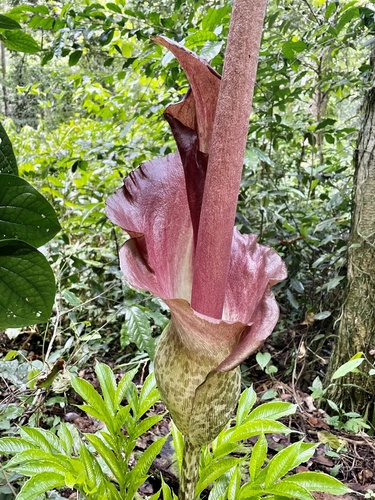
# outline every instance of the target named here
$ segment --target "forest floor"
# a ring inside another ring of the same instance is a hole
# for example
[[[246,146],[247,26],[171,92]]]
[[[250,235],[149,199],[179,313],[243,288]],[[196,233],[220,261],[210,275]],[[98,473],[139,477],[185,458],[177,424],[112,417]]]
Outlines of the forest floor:
[[[314,456],[306,463],[298,467],[298,472],[311,471],[320,471],[333,474],[353,490],[352,494],[341,497],[326,494],[315,494],[316,500],[324,500],[338,499],[353,500],[359,498],[375,498],[375,438],[361,428],[355,433],[350,433],[336,425],[328,425],[329,417],[324,408],[319,408],[317,403],[306,390],[306,373],[292,368],[289,375],[285,372],[279,371],[271,377],[260,370],[253,357],[248,360],[244,373],[244,381],[248,383],[249,373],[260,402],[265,402],[271,396],[279,400],[296,404],[298,408],[296,413],[283,421],[294,431],[289,436],[281,435],[267,435],[270,459],[275,452],[302,438],[307,442],[320,443]],[[38,423],[42,426],[57,418],[71,422],[82,432],[94,432],[101,428],[102,423],[80,412],[75,405],[80,403],[76,394],[68,390],[65,396],[65,405],[57,403],[44,408],[43,403],[54,394],[47,394],[41,400],[42,410],[45,420]],[[177,492],[178,483],[173,448],[169,439],[152,466],[150,479],[141,487],[140,494],[146,499],[160,488],[160,473],[168,484]],[[21,350],[27,360],[42,359],[42,339],[38,335],[27,333],[21,334],[11,341],[4,332],[0,332],[0,361],[10,350]],[[79,375],[98,388],[93,367],[95,358],[115,367],[119,349],[115,348],[106,353],[99,352],[97,356],[92,356],[89,362],[79,370]],[[17,402],[21,405],[22,398],[13,382],[2,372],[0,366],[0,410],[4,411],[6,404]],[[168,415],[138,440],[137,451],[142,452],[158,437],[170,433],[170,419]],[[268,343],[265,347],[266,352],[272,352],[272,362],[280,367],[290,364],[285,358],[289,356],[287,349],[277,350],[277,346]],[[19,419],[12,420],[10,425],[2,423],[0,412],[0,432],[4,435],[9,432],[10,427],[20,423]],[[20,418],[22,425],[26,425],[35,408],[27,408]],[[143,364],[143,370],[139,372],[136,382],[140,387],[147,372],[148,366]],[[151,411],[160,414],[166,412],[163,403],[157,403]],[[294,339],[300,348],[303,336],[306,332],[302,330]],[[76,498],[71,491],[66,491],[63,495],[69,498]],[[255,443],[256,438],[248,440],[249,445]],[[310,374],[309,379],[313,380],[314,374]]]

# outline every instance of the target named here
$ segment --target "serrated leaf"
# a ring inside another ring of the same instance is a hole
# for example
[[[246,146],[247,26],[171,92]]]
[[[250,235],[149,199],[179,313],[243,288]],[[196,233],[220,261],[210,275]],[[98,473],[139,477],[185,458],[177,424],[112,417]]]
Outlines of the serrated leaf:
[[[18,171],[17,162],[14,154],[12,145],[10,140],[4,128],[0,122],[0,174],[10,174],[18,176]]]
[[[73,451],[73,437],[70,431],[68,425],[63,422],[61,422],[57,432],[60,439],[61,444],[64,450],[67,455],[71,455]]]
[[[80,458],[85,468],[86,476],[85,482],[88,487],[90,492],[93,493],[97,491],[101,483],[104,478],[103,472],[100,467],[96,459],[90,451],[86,449],[83,443],[80,448]]]
[[[255,482],[256,479],[267,456],[268,444],[265,436],[262,433],[253,447],[251,454],[249,465],[249,469],[251,481]]]
[[[139,397],[139,408],[137,418],[140,418],[147,411],[160,399],[160,395],[158,390],[156,386],[156,382],[155,378],[154,373],[150,373],[145,380],[142,387]]]
[[[13,328],[42,323],[49,319],[54,301],[55,291],[55,285],[54,276],[47,260],[39,251],[26,243],[15,240],[0,241],[0,328]]]
[[[234,467],[240,463],[244,459],[238,458],[232,458],[229,457],[217,460],[213,460],[207,467],[200,471],[200,477],[196,487],[196,495],[198,495],[209,485],[224,474]]]
[[[136,426],[134,434],[132,432],[132,438],[135,439],[141,436],[146,432],[153,426],[155,425],[163,419],[163,415],[152,415],[141,420]]]
[[[239,466],[236,466],[231,476],[229,481],[228,488],[227,499],[230,500],[237,500],[239,497],[239,491],[241,483],[241,474]]]
[[[2,14],[0,14],[0,29],[13,30],[17,29],[15,30],[21,29],[21,25],[18,22],[11,18]]]
[[[147,314],[138,306],[132,306],[127,308],[125,315],[125,320],[122,326],[120,336],[121,345],[124,347],[130,343],[134,343],[141,352],[147,352],[151,358],[154,356],[155,348],[155,339],[152,338],[152,331]]]
[[[253,388],[249,387],[242,392],[238,405],[236,416],[236,424],[238,425],[242,423],[245,418],[249,413],[251,409],[254,405],[256,401],[257,397],[255,392]]]
[[[278,434],[276,433],[288,434],[291,432],[289,428],[283,424],[277,421],[269,420],[263,419],[265,420],[252,420],[241,425],[235,428],[229,432],[230,436],[230,441],[241,441],[249,438],[255,436],[262,434],[271,433]]]
[[[133,379],[139,368],[135,368],[124,375],[120,381],[116,390],[115,400],[116,406],[119,406],[124,398],[128,388],[130,386],[131,382]]]
[[[303,472],[292,475],[279,483],[280,484],[287,482],[293,482],[293,484],[298,484],[303,487],[309,491],[317,491],[334,495],[344,495],[350,492],[351,490],[337,479],[322,472]]]
[[[116,397],[116,392],[117,386],[114,374],[109,366],[103,363],[97,363],[95,367],[95,372],[97,376],[103,396],[104,400],[112,415],[114,416],[118,408],[115,401]]]
[[[114,424],[114,428],[113,430],[115,435],[117,435],[118,434],[125,423],[128,417],[130,411],[130,407],[128,406],[122,406],[116,415]]]
[[[38,247],[47,243],[61,229],[54,209],[44,197],[26,181],[14,175],[6,174],[0,174],[0,239],[16,239],[21,240],[33,246]]]
[[[61,475],[49,472],[44,473],[38,474],[29,479],[23,486],[17,497],[18,500],[34,500],[44,493],[53,489],[65,486],[65,478]]]
[[[105,422],[107,426],[111,424],[112,420],[109,412],[102,398],[90,383],[83,379],[77,377],[71,376],[71,382],[74,389],[88,404],[96,413],[98,418],[104,422]]]
[[[219,444],[213,451],[214,458],[220,458],[226,456],[227,456],[233,452],[238,449],[239,446],[238,443],[229,441],[230,442],[224,442]]]
[[[252,411],[246,419],[245,421],[266,419],[271,420],[277,420],[283,417],[291,415],[295,413],[297,408],[297,405],[285,402],[268,402],[270,403],[265,403],[259,406]]]
[[[331,380],[335,380],[344,376],[351,372],[360,366],[364,360],[364,358],[355,358],[357,359],[352,359],[340,366],[334,373],[331,378]]]
[[[52,432],[48,430],[40,428],[22,427],[20,429],[21,436],[26,440],[28,440],[41,449],[47,451],[53,451],[63,453],[64,450],[57,436]]]
[[[139,459],[137,463],[132,470],[128,475],[127,479],[128,489],[126,500],[133,500],[136,490],[137,492],[138,487],[142,485],[147,478],[147,474],[153,462],[157,456],[160,452],[168,436],[158,439],[147,448],[144,452]]]
[[[314,453],[317,445],[312,445],[301,442],[297,442],[278,452],[271,460],[262,472],[265,476],[265,485],[268,487],[281,478],[291,470],[309,459]]]
[[[39,51],[40,51],[40,47],[37,41],[30,35],[20,30],[7,30],[2,33],[2,40],[4,44],[8,49],[24,53],[34,54]]]
[[[119,460],[115,455],[112,450],[109,449],[106,445],[100,438],[98,435],[88,434],[86,436],[87,440],[91,443],[99,455],[105,462],[112,472],[118,483],[121,483],[123,479],[123,472],[119,466]]]
[[[289,482],[285,481],[286,482],[281,482],[276,484],[271,488],[266,488],[265,493],[277,494],[289,498],[294,498],[292,499],[298,498],[298,500],[314,500],[314,498],[308,490],[301,486],[290,481]]]
[[[34,448],[33,444],[23,439],[17,437],[17,438],[6,437],[1,439],[0,440],[0,453],[7,454],[12,454],[19,453],[24,451],[29,450]]]

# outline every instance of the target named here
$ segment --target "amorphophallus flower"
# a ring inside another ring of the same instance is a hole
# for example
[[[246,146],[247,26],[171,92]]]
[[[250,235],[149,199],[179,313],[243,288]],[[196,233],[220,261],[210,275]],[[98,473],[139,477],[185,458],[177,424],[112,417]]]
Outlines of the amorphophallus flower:
[[[147,162],[126,176],[123,187],[107,199],[107,214],[110,220],[124,229],[131,237],[120,250],[121,267],[127,281],[134,287],[149,291],[163,299],[171,309],[171,321],[161,336],[155,358],[155,373],[159,389],[176,425],[185,436],[186,450],[183,483],[180,490],[179,500],[194,498],[196,462],[200,446],[214,439],[227,422],[237,402],[240,389],[239,364],[260,346],[272,331],[280,313],[271,287],[286,277],[285,265],[275,251],[257,243],[255,235],[241,235],[234,225],[235,212],[241,174],[265,4],[264,0],[237,0],[234,7],[222,80],[207,62],[180,45],[163,37],[154,37],[156,42],[168,48],[179,61],[189,80],[190,90],[181,102],[169,106],[164,114],[170,125],[179,151]],[[258,45],[243,40],[243,24],[247,18],[251,29],[258,39]],[[236,33],[237,18],[241,18],[240,33]],[[259,12],[255,15],[250,10],[257,6]]]

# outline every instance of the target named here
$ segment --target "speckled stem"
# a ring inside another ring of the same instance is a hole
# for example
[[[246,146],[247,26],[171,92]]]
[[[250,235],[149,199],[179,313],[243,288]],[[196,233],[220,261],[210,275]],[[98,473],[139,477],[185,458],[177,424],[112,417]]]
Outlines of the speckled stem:
[[[185,437],[183,458],[179,492],[178,496],[179,500],[195,500],[195,492],[199,474],[199,464],[201,447],[191,442],[188,437]]]

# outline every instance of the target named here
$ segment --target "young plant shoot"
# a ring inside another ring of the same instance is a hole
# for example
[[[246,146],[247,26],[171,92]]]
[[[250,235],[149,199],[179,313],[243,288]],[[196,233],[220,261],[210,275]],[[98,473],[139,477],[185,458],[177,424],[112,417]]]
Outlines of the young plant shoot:
[[[259,348],[272,331],[279,317],[279,309],[270,287],[287,277],[285,265],[275,251],[257,243],[255,235],[241,235],[234,225],[245,148],[266,0],[235,0],[222,78],[203,60],[179,44],[160,36],[153,38],[156,42],[168,48],[179,61],[190,83],[190,90],[181,102],[169,106],[164,113],[177,143],[178,152],[142,164],[125,179],[123,186],[107,200],[107,214],[110,220],[125,230],[131,237],[120,250],[121,267],[126,279],[132,286],[149,291],[165,300],[171,311],[171,320],[161,337],[155,357],[155,373],[160,392],[179,430],[184,434],[186,450],[179,496],[180,500],[194,499],[200,447],[214,439],[227,422],[237,403],[240,391],[240,363]]]

